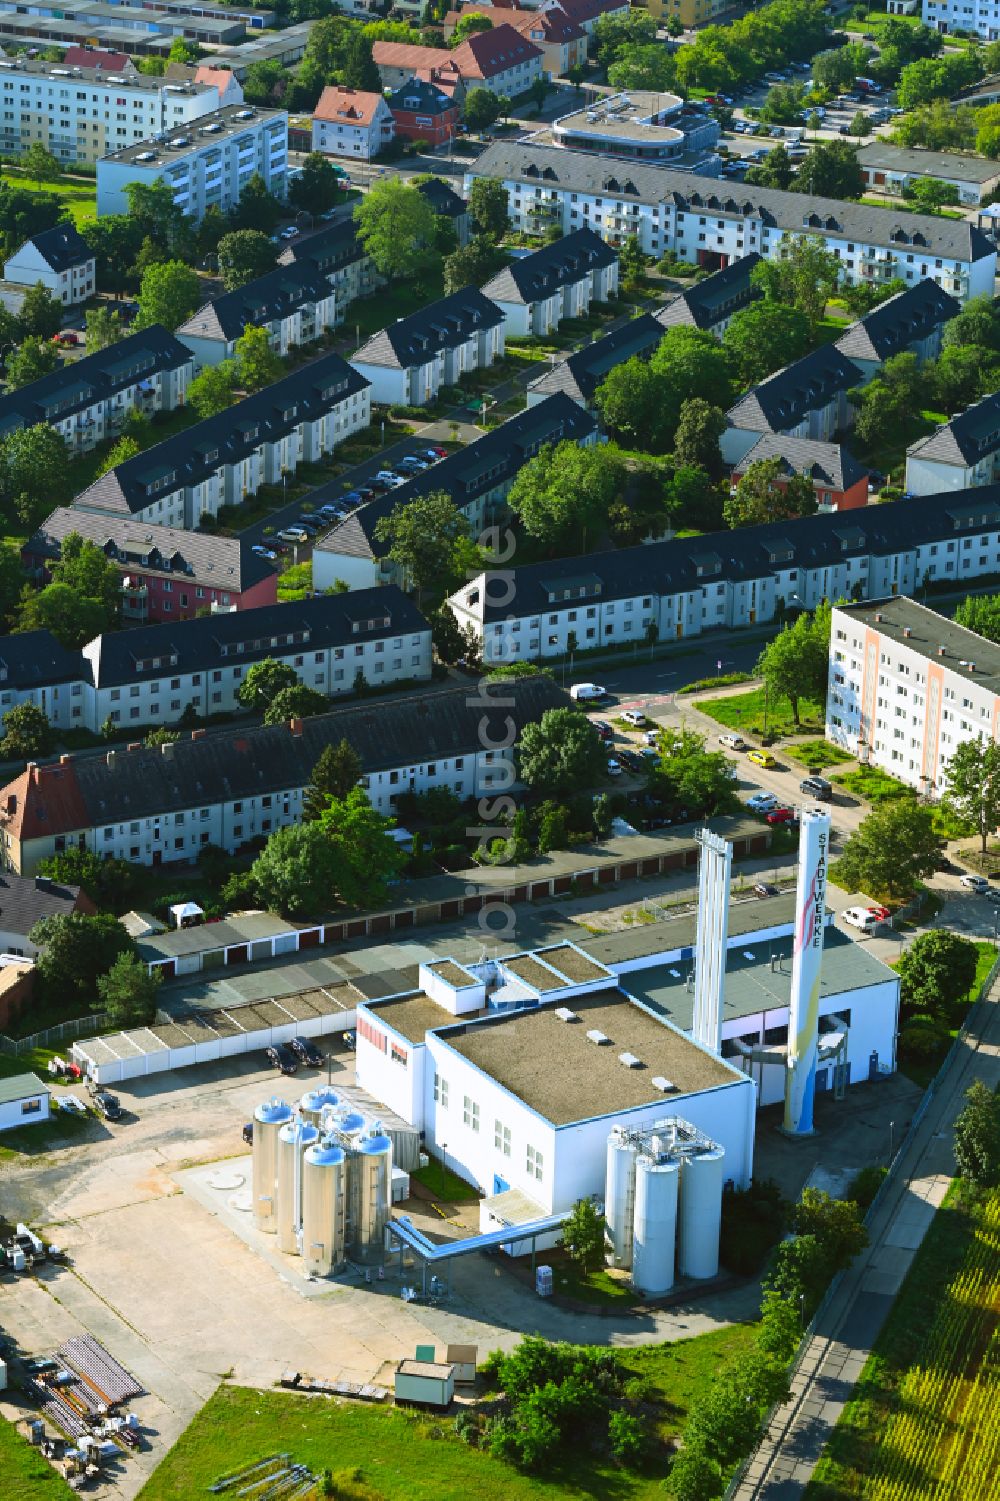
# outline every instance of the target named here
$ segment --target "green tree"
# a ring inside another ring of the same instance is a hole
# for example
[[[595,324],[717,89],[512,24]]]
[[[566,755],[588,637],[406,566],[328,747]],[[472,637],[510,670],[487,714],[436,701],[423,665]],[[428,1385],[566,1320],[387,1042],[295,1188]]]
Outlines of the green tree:
[[[808,317],[800,308],[761,298],[734,315],[723,335],[723,346],[730,354],[740,382],[743,386],[752,386],[764,380],[775,371],[800,359],[810,348],[812,328]]]
[[[769,692],[777,697],[788,697],[795,725],[799,724],[799,707],[803,699],[821,702],[825,699],[829,641],[829,610],[812,615],[800,614],[792,625],[787,626],[764,647],[756,666],[756,673],[764,679]]]
[[[957,204],[961,201],[957,187],[932,177],[920,177],[912,182],[905,190],[904,197],[920,212],[937,215],[943,207]]]
[[[297,683],[279,691],[265,710],[263,720],[264,725],[287,724],[290,720],[307,718],[326,712],[330,709],[330,701],[324,694],[309,686],[301,683]]]
[[[56,181],[63,175],[63,168],[59,161],[39,140],[32,143],[19,159],[26,176],[40,187],[42,183]]]
[[[360,28],[352,28],[345,47],[340,80],[343,86],[367,92],[381,94],[382,86],[379,71],[374,61],[372,43]]]
[[[172,42],[167,57],[168,62],[175,62],[187,65],[195,64],[201,55],[197,46],[193,43],[178,35]]]
[[[121,577],[116,566],[99,546],[75,532],[70,532],[62,541],[59,559],[52,563],[50,570],[53,581],[68,586],[84,598],[95,600],[105,608],[109,625],[117,613],[120,602]]]
[[[56,430],[47,424],[39,423],[32,426],[15,430],[0,442],[0,493],[7,497],[15,497],[25,493],[42,506],[51,506],[64,496],[65,472],[69,457],[64,440]]]
[[[268,59],[251,63],[247,69],[243,82],[244,97],[247,103],[256,105],[278,107],[282,104],[289,81],[290,73],[278,59]]]
[[[61,582],[53,582],[38,591],[26,590],[23,595],[15,629],[21,633],[37,630],[48,630],[67,650],[76,650],[103,632],[109,624],[107,611],[100,601],[80,595],[73,587]]]
[[[237,378],[237,368],[234,360],[224,360],[216,365],[205,365],[198,376],[189,383],[186,401],[203,420],[227,409],[234,403]]]
[[[565,551],[571,538],[585,551],[588,537],[595,539],[607,521],[610,506],[623,489],[625,477],[624,464],[611,444],[581,447],[569,439],[554,445],[544,445],[537,455],[521,468],[508,495],[508,504],[519,518],[526,532],[552,551]]]
[[[787,473],[784,461],[778,457],[751,462],[738,482],[735,491],[724,501],[723,510],[727,525],[734,528],[813,514],[816,509],[815,489],[807,476]]]
[[[223,236],[218,243],[218,269],[227,291],[237,290],[274,269],[277,264],[278,251],[268,235],[252,229],[233,231]]]
[[[949,1025],[957,1007],[969,994],[975,980],[977,968],[977,949],[971,941],[945,929],[935,929],[918,935],[904,951],[897,965],[901,984],[901,1006],[909,1017],[917,1013],[929,1015]]]
[[[858,199],[864,193],[864,174],[858,160],[856,146],[844,140],[815,141],[799,167],[794,184],[797,191],[816,196],[845,199]]]
[[[319,822],[277,828],[251,867],[250,877],[259,901],[269,908],[290,916],[315,915],[332,907],[334,892],[334,860],[331,846]]]
[[[797,1236],[812,1236],[821,1248],[827,1260],[829,1270],[827,1280],[847,1267],[868,1244],[868,1237],[861,1219],[859,1207],[853,1200],[834,1198],[826,1192],[806,1186],[793,1211],[792,1228]]]
[[[727,425],[725,414],[722,409],[700,398],[692,398],[682,403],[674,441],[674,459],[678,465],[695,467],[718,478],[722,468],[719,440]]]
[[[62,303],[39,281],[26,292],[17,320],[23,338],[29,339],[34,337],[48,339],[58,333],[62,325],[63,310]]]
[[[16,548],[6,543],[0,543],[0,620],[9,621],[18,603],[21,592],[25,584],[25,576],[19,552]]]
[[[563,805],[548,799],[538,808],[537,825],[537,852],[544,855],[553,850],[566,848],[569,841],[568,818],[568,809]]]
[[[912,895],[919,880],[936,870],[943,843],[935,829],[932,809],[912,797],[889,801],[867,815],[857,830],[848,838],[838,862],[838,883],[846,890],[866,891],[872,897],[906,898]]]
[[[808,317],[811,325],[816,327],[824,315],[827,302],[837,289],[840,275],[840,263],[818,236],[784,234],[781,239],[779,259],[760,261],[751,274],[751,280],[769,300],[798,308]]]
[[[707,751],[705,736],[686,728],[662,731],[659,744],[659,759],[649,777],[649,790],[662,806],[686,809],[691,816],[717,816],[733,811],[736,782],[735,768],[723,751]]]
[[[385,899],[389,881],[398,877],[407,858],[391,835],[396,820],[380,815],[371,804],[364,790],[356,785],[342,798],[330,797],[316,824],[304,825],[309,828],[321,828],[332,849],[336,891],[343,904],[358,907],[373,907]]]
[[[599,1213],[591,1199],[586,1198],[576,1201],[571,1214],[563,1226],[563,1246],[569,1256],[584,1271],[598,1268],[603,1264],[605,1235],[605,1217]]]
[[[377,521],[375,534],[377,540],[388,544],[388,556],[415,589],[419,599],[426,590],[441,591],[443,581],[450,576],[451,563],[456,543],[470,536],[469,523],[446,491],[432,491],[408,503],[395,505],[390,515]]]
[[[635,358],[613,368],[597,390],[595,400],[607,426],[631,445],[652,452],[665,452],[673,443],[683,403],[696,397],[724,410],[732,403],[733,390],[728,356],[713,336],[701,330],[680,326],[669,328],[648,362]]]
[[[362,774],[361,758],[347,740],[343,738],[337,743],[330,743],[324,747],[314,767],[303,796],[302,818],[304,822],[317,821],[331,798],[342,800],[357,786]]]
[[[92,1008],[99,979],[108,973],[121,954],[136,954],[135,944],[117,919],[109,914],[61,913],[40,919],[29,932],[29,940],[40,949],[35,970],[43,1004],[57,1002],[64,1007],[68,999],[86,1008]]]
[[[135,886],[136,868],[124,860],[115,858],[101,858],[95,851],[71,847],[65,851],[46,857],[39,862],[39,873],[61,884],[81,887],[98,908],[119,913],[127,908]]]
[[[94,308],[88,309],[85,315],[86,345],[88,354],[95,353],[123,339],[126,333],[119,313],[103,303]]]
[[[441,661],[450,664],[455,662],[462,656],[464,649],[464,635],[450,606],[445,604],[432,616],[432,641],[437,655]]]
[[[443,260],[443,283],[445,294],[451,294],[469,286],[481,286],[495,274],[507,261],[502,251],[485,236],[476,234],[466,246],[457,248]]]
[[[162,980],[161,969],[148,970],[146,964],[133,953],[125,951],[116,958],[106,973],[98,976],[96,981],[97,997],[92,1009],[106,1011],[112,1024],[124,1027],[138,1023],[150,1023],[155,1016],[157,996]]]
[[[760,109],[760,118],[767,123],[796,125],[802,122],[804,111],[805,91],[802,83],[793,82],[774,85],[770,88]]]
[[[48,718],[44,711],[30,701],[24,701],[8,710],[3,716],[3,726],[2,755],[5,760],[29,760],[50,754],[54,741],[54,735]]]
[[[617,365],[613,366],[596,390],[595,401],[605,426],[618,438],[630,446],[653,452],[663,452],[671,441],[670,412],[664,413],[660,398],[663,383],[653,372],[648,361],[633,357]],[[680,406],[675,414],[679,422]]]
[[[310,152],[304,159],[300,172],[289,182],[288,199],[294,208],[307,211],[313,215],[321,215],[334,207],[338,201],[342,191],[337,174],[332,163],[319,152]]]
[[[433,208],[421,192],[397,178],[385,178],[375,182],[353,211],[358,237],[379,272],[392,279],[412,275],[424,268],[435,253],[427,249],[434,243],[436,225]]]
[[[244,708],[261,713],[267,710],[283,689],[296,686],[300,680],[291,665],[271,658],[266,658],[248,668],[237,692],[237,699]]]
[[[987,853],[988,840],[1000,825],[1000,745],[991,740],[970,739],[959,744],[948,761],[945,771],[947,781],[945,800],[950,809],[979,836],[983,856]]]
[[[493,23],[489,17],[478,13],[463,13],[456,22],[449,43],[450,48],[455,48],[467,39],[469,35],[486,30],[492,29]]]
[[[235,342],[236,379],[239,385],[250,394],[256,393],[277,382],[284,373],[284,366],[280,355],[272,348],[267,330],[262,327],[246,325],[243,333]]]
[[[954,618],[956,623],[994,642],[1000,642],[1000,598],[996,594],[982,596],[967,596],[956,609]]]
[[[794,173],[793,163],[786,147],[781,143],[770,150],[764,161],[750,169],[746,174],[746,181],[752,185],[785,190],[791,186]]]
[[[605,756],[599,739],[586,715],[575,709],[556,708],[545,711],[540,721],[527,724],[521,732],[518,757],[521,778],[532,791],[543,796],[557,797],[588,788],[603,780],[605,772]]]
[[[637,234],[633,234],[627,237],[619,250],[619,269],[622,280],[627,283],[638,283],[642,278],[650,258],[643,253]]]
[[[1000,310],[991,297],[983,295],[969,300],[957,315],[945,324],[942,335],[942,345],[944,349],[963,346],[977,346],[1000,353]]]
[[[463,113],[464,122],[471,131],[478,133],[488,130],[501,117],[503,106],[501,96],[492,90],[481,86],[477,86],[469,90],[466,95]]]
[[[861,43],[850,43],[837,48],[821,52],[812,60],[811,73],[815,84],[832,93],[836,93],[853,87],[856,75],[867,76],[866,70],[873,56],[871,50]]]
[[[672,88],[676,74],[675,56],[660,43],[654,42],[641,45],[633,44],[621,48],[615,61],[608,69],[608,82],[613,90],[646,90],[656,92],[665,92]]]
[[[921,398],[927,378],[913,353],[903,353],[886,360],[879,375],[866,386],[850,394],[850,398],[857,408],[855,427],[859,438],[866,443],[876,441],[884,431],[906,424],[914,411],[919,411],[924,403]]]
[[[994,351],[974,345],[950,345],[942,349],[940,356],[933,366],[925,366],[925,372],[932,379],[938,405],[946,412],[958,412],[973,404],[981,396],[992,392],[997,388],[1000,356]]]
[[[230,213],[230,220],[234,230],[248,229],[268,233],[272,232],[285,212],[283,205],[269,190],[264,179],[259,173],[255,173],[242,190],[238,204]]]
[[[60,363],[55,345],[38,338],[28,338],[8,355],[6,362],[6,382],[9,390],[16,390],[30,384],[55,370]]]
[[[138,300],[138,311],[135,327],[141,329],[157,323],[172,331],[193,314],[204,300],[202,285],[197,273],[180,261],[174,260],[150,266],[143,272]]]
[[[491,178],[475,178],[472,184],[469,195],[469,210],[476,234],[497,243],[509,229],[509,204],[507,191],[502,182]]]
[[[123,436],[113,445],[99,465],[97,473],[101,475],[105,474],[138,455],[142,451],[138,442],[129,436]]]
[[[962,1178],[982,1189],[994,1189],[1000,1184],[1000,1097],[980,1080],[976,1080],[965,1093],[966,1104],[954,1123],[954,1150],[957,1167]]]

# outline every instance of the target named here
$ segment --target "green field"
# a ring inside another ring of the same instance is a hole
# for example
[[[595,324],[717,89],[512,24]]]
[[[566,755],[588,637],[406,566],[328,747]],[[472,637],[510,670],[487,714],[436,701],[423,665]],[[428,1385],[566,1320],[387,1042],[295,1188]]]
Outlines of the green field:
[[[865,1497],[867,1501],[918,1501],[931,1497],[984,1501],[995,1496],[1000,1465],[1000,1425],[996,1417],[997,1374],[1000,1357],[1000,1190],[975,1199],[955,1183],[935,1217],[860,1378],[854,1399],[848,1404],[806,1491],[809,1501],[842,1501],[849,1497]]]
[[[61,1501],[75,1494],[44,1458],[20,1435],[12,1424],[0,1417],[0,1492],[6,1501]]]
[[[96,180],[89,183],[60,180],[49,183],[37,184],[10,166],[4,165],[4,175],[10,183],[27,192],[46,194],[60,200],[76,225],[97,217],[96,204]]]
[[[876,805],[915,796],[911,788],[878,768],[869,766],[836,775],[830,779],[845,791]]]
[[[731,729],[760,736],[767,734],[775,738],[788,735],[822,733],[825,726],[825,705],[808,699],[799,700],[800,723],[797,728],[793,721],[790,702],[785,698],[769,693],[762,687],[742,694],[699,700],[696,705],[700,711]]]
[[[782,748],[784,754],[801,763],[812,772],[820,772],[829,766],[848,763],[854,759],[850,754],[822,739],[818,739],[787,745]]]
[[[595,1501],[595,1497],[625,1501],[659,1501],[667,1455],[661,1449],[641,1475],[615,1468],[605,1457],[587,1453],[572,1456],[549,1478],[528,1476],[463,1443],[454,1433],[451,1418],[395,1409],[382,1410],[293,1394],[223,1386],[215,1393],[143,1488],[139,1501],[196,1501],[222,1475],[284,1449],[315,1471],[358,1472],[380,1501],[445,1501],[472,1495],[479,1501]],[[745,1350],[753,1336],[753,1326],[738,1325],[687,1341],[616,1352],[627,1371],[652,1383],[650,1418],[660,1440],[672,1439],[681,1430],[689,1408],[724,1360]]]

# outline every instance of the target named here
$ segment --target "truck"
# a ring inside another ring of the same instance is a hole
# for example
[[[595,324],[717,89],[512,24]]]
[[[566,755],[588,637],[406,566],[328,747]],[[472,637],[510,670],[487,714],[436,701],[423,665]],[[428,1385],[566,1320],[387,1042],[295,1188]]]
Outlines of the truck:
[[[569,690],[571,698],[579,702],[599,702],[607,697],[607,691],[603,686],[590,682],[574,683]]]

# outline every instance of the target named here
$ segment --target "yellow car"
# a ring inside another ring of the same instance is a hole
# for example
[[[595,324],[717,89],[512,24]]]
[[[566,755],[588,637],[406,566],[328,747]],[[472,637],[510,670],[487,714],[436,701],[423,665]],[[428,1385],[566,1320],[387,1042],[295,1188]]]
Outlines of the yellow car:
[[[767,750],[762,750],[755,749],[749,751],[747,757],[748,761],[762,768],[769,769],[775,768],[777,764],[773,756]]]

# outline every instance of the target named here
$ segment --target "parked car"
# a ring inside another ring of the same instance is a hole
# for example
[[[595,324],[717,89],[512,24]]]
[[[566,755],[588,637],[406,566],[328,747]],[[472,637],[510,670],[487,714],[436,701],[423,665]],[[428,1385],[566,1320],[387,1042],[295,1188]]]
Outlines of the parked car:
[[[272,561],[277,561],[277,554],[267,547],[261,544],[254,544],[251,548],[251,552],[257,556]]]
[[[754,895],[759,898],[766,898],[780,894],[778,887],[765,881],[758,881],[753,885],[752,890]]]
[[[283,541],[300,544],[310,541],[310,534],[306,529],[297,523],[281,529],[277,535]]]
[[[807,795],[815,798],[820,801],[828,801],[832,800],[833,791],[832,784],[824,778],[818,775],[811,775],[800,781],[800,791]]]
[[[374,498],[377,492],[372,486],[367,484],[358,486],[355,492],[348,493],[356,493],[360,498],[361,502],[368,501]]]
[[[301,1062],[311,1067],[321,1067],[325,1060],[324,1056],[310,1040],[299,1036],[292,1038],[289,1045],[292,1051]]]
[[[51,342],[61,346],[74,347],[80,345],[82,342],[81,336],[76,332],[69,330],[63,330],[53,335]]]
[[[645,723],[646,717],[641,711],[635,710],[624,710],[621,717],[626,723],[634,727],[640,727]]]
[[[867,935],[873,934],[877,930],[878,922],[866,907],[850,907],[840,914],[845,923],[858,929]]]
[[[283,1044],[278,1044],[268,1048],[266,1052],[267,1060],[283,1074],[288,1075],[294,1075],[298,1068],[298,1060],[289,1047]]]
[[[608,696],[606,688],[596,683],[583,682],[571,685],[569,690],[571,698],[578,702],[583,701],[600,702]]]
[[[397,469],[410,469],[422,472],[430,467],[430,463],[427,459],[419,457],[415,455],[409,455],[400,460],[396,465]]]
[[[967,873],[960,878],[960,884],[964,887],[978,894],[984,894],[990,889],[988,880],[984,876]]]
[[[757,766],[767,769],[771,769],[775,768],[777,764],[774,758],[769,751],[761,749],[753,749],[748,752],[747,757],[748,761]]]
[[[618,754],[617,760],[628,769],[633,771],[637,771],[641,769],[641,764],[635,754],[629,751],[622,750]]]
[[[252,1146],[254,1133],[254,1122],[245,1122],[242,1128],[242,1139],[245,1144]]]
[[[718,736],[720,744],[735,751],[746,751],[748,748],[747,744],[739,734],[735,733],[725,733]]]
[[[591,722],[601,741],[611,741],[614,737],[613,727],[606,721],[602,720],[593,720]]]
[[[120,1120],[122,1113],[119,1098],[106,1090],[97,1090],[93,1096],[93,1104],[96,1111],[107,1120]]]
[[[659,744],[659,738],[660,732],[657,730],[646,730],[644,736],[646,746],[656,748]]]
[[[313,516],[299,518],[296,525],[304,529],[313,536],[319,533],[323,528],[323,521]]]
[[[332,521],[340,518],[344,515],[344,511],[341,506],[328,503],[318,508],[317,515]]]
[[[434,447],[420,451],[420,456],[427,459],[431,465],[438,462],[446,455],[445,451]]]
[[[890,909],[881,904],[876,903],[868,905],[867,910],[877,922],[886,922],[890,920],[892,915]]]
[[[622,767],[618,759],[614,758],[609,758],[607,762],[607,771],[610,776],[617,777],[622,774]]]
[[[346,506],[352,508],[362,503],[365,498],[360,490],[352,489],[347,491],[338,498],[338,506]]]
[[[766,820],[768,824],[775,825],[788,824],[797,822],[798,816],[793,809],[783,806],[769,810],[766,814]]]
[[[279,238],[285,241],[289,241],[299,236],[300,230],[294,226],[289,226],[279,232]]]
[[[759,792],[748,798],[746,806],[750,811],[758,813],[765,813],[778,806],[778,799],[773,793]]]

